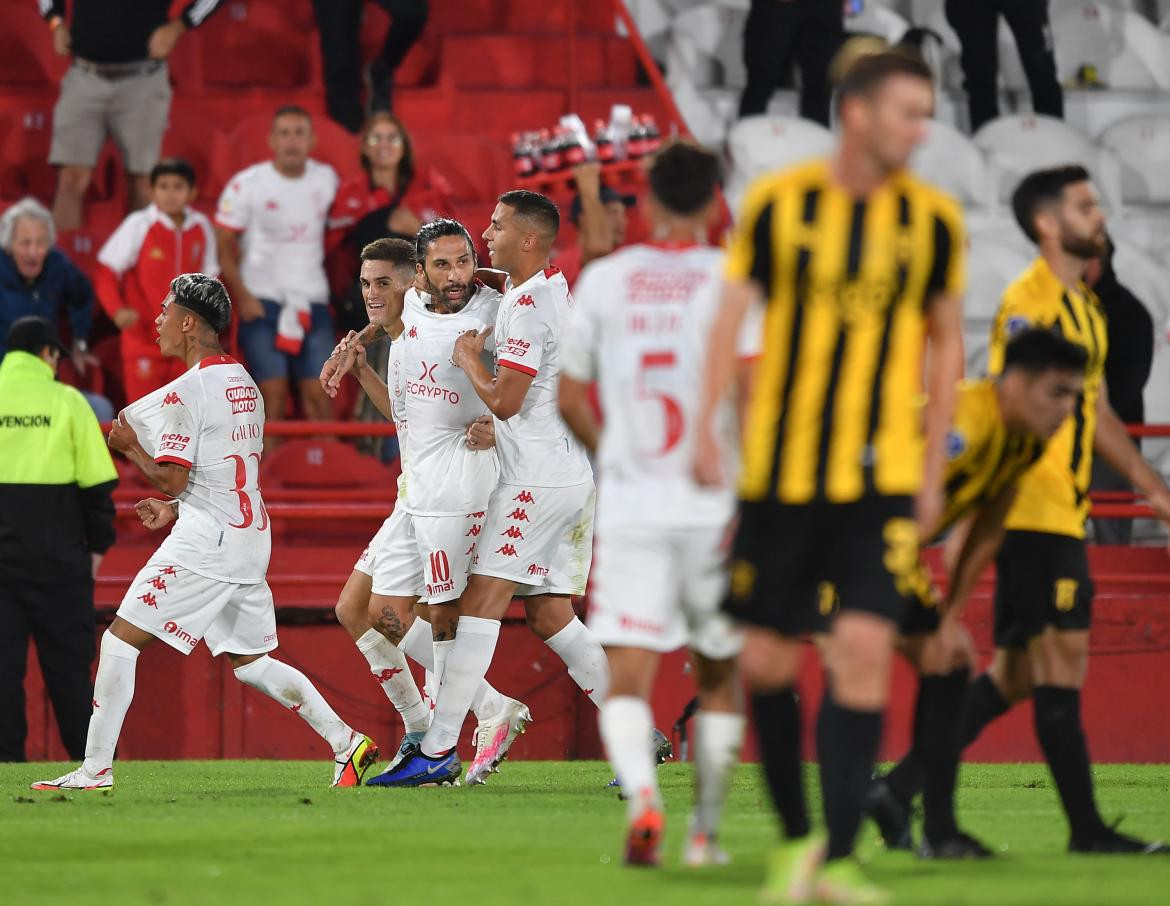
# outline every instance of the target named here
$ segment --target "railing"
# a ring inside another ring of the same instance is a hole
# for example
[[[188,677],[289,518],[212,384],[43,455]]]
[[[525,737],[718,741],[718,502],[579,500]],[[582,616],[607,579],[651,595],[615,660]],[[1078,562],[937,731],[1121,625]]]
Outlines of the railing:
[[[275,489],[265,493],[265,507],[272,518],[298,521],[354,518],[380,520],[388,516],[392,508],[390,501],[369,500],[371,491],[363,489]],[[393,423],[285,421],[268,421],[265,426],[266,436],[332,439],[340,437],[389,436],[396,434]],[[1092,517],[1105,519],[1146,518],[1153,516],[1151,508],[1131,492],[1119,491],[1090,492]],[[1127,426],[1129,433],[1136,438],[1170,438],[1170,424]],[[114,497],[119,516],[132,516],[137,495],[132,487],[116,491]],[[108,431],[109,424],[102,426],[103,431]]]

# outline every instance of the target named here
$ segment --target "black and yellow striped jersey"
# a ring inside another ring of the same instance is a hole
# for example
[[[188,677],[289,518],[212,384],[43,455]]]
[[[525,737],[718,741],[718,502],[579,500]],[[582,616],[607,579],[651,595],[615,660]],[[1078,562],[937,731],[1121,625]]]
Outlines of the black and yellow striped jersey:
[[[1107,346],[1105,315],[1096,297],[1083,283],[1071,291],[1060,282],[1043,258],[1039,258],[1006,290],[993,326],[989,358],[989,372],[997,375],[1002,369],[1006,343],[1016,333],[1029,326],[1048,327],[1086,348],[1088,357],[1084,388],[1073,414],[1050,441],[1043,459],[1021,480],[1017,498],[1006,523],[1009,529],[1045,532],[1083,538],[1089,508],[1088,491],[1090,483],[1098,397],[1102,387]]]
[[[951,197],[904,172],[897,173],[864,199],[853,198],[832,179],[828,161],[817,160],[761,178],[748,190],[729,250],[725,276],[732,281],[755,280],[767,299],[763,341],[745,427],[739,495],[750,502],[772,498],[795,504],[817,501],[846,504],[869,496],[915,495],[922,481],[922,372],[926,305],[937,294],[961,294],[965,279],[965,240],[960,208]]]
[[[996,382],[991,379],[965,381],[960,384],[952,423],[946,441],[945,498],[943,520],[937,531],[942,534],[960,520],[977,512],[1023,475],[1041,458],[1045,448],[1044,440],[1034,435],[1009,430],[1003,419],[997,398]]]

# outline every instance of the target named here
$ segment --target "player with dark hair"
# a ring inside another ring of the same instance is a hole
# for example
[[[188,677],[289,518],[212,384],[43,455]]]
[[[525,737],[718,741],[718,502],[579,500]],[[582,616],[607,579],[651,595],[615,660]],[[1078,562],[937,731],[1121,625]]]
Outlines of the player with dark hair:
[[[968,687],[960,734],[964,744],[974,740],[985,725],[1022,699],[1033,696],[1035,730],[1070,824],[1069,851],[1096,853],[1145,853],[1170,851],[1166,844],[1145,842],[1117,832],[1103,821],[1095,802],[1090,761],[1081,720],[1080,692],[1087,672],[1093,588],[1085,544],[1085,522],[1090,506],[1088,495],[1094,453],[1101,456],[1144,495],[1157,518],[1170,525],[1170,490],[1143,458],[1109,404],[1103,376],[1107,345],[1104,315],[1094,294],[1084,283],[1085,270],[1106,248],[1105,217],[1085,169],[1077,165],[1029,173],[1013,194],[1012,205],[1020,226],[1038,246],[1040,256],[1005,292],[993,326],[989,368],[994,375],[1004,369],[1007,342],[1030,325],[1054,330],[1088,350],[1084,389],[1072,416],[1054,437],[1041,461],[1020,480],[1019,492],[1006,521],[1007,533],[998,555],[995,606],[995,653],[991,667]]]
[[[1051,332],[1040,328],[1020,332],[1007,347],[1004,368],[998,378],[963,382],[946,444],[945,505],[941,521],[928,529],[922,540],[927,544],[953,529],[948,549],[953,552],[948,595],[942,600],[924,566],[913,584],[912,606],[901,624],[901,649],[920,676],[911,754],[888,776],[875,781],[867,798],[866,809],[878,822],[889,847],[910,848],[909,801],[920,786],[925,788],[925,828],[920,854],[930,858],[983,858],[992,854],[977,840],[959,830],[954,813],[953,793],[962,747],[957,737],[959,714],[975,655],[961,620],[963,609],[981,573],[992,561],[1004,535],[1004,520],[1014,498],[1018,479],[1041,457],[1046,443],[1072,412],[1083,385],[1086,350]]]
[[[372,740],[342,722],[304,673],[268,656],[278,646],[273,598],[265,578],[271,551],[270,523],[257,484],[263,443],[264,407],[258,388],[244,368],[222,350],[218,336],[231,322],[231,302],[221,282],[202,274],[184,274],[174,279],[155,324],[162,354],[184,360],[187,372],[123,410],[110,429],[109,446],[127,457],[167,499],[145,499],[136,506],[141,522],[152,531],[174,523],[174,528],[131,583],[114,620],[102,637],[85,758],[80,768],[54,780],[35,782],[32,789],[108,789],[114,785],[113,758],[122,723],[132,701],[138,653],[156,639],[188,655],[204,637],[213,655],[227,654],[236,677],[302,717],[328,744],[335,755],[333,786],[356,786],[379,753]]]
[[[454,780],[461,768],[455,749],[461,726],[495,652],[502,617],[514,593],[525,597],[527,624],[564,660],[572,678],[598,704],[605,699],[609,672],[603,649],[574,613],[571,596],[583,594],[591,560],[594,484],[585,452],[560,419],[556,406],[556,384],[560,371],[561,333],[572,304],[566,281],[557,269],[549,266],[549,253],[560,223],[556,205],[540,193],[518,190],[502,194],[484,234],[494,266],[510,274],[494,325],[463,333],[446,354],[464,374],[476,397],[493,414],[500,477],[486,508],[481,535],[485,542],[475,555],[467,585],[459,599],[459,626],[449,654],[430,729],[416,750],[400,763],[395,776],[385,775],[387,785],[412,786],[437,776]],[[516,727],[503,723],[479,750],[467,774],[467,783],[480,783],[502,760],[515,737]],[[488,339],[495,343],[496,373],[483,362]]]
[[[919,58],[889,51],[857,59],[845,75],[839,93],[840,139],[835,155],[762,177],[747,191],[725,271],[723,305],[712,330],[695,456],[696,477],[704,485],[725,482],[713,417],[732,379],[736,340],[744,314],[761,297],[766,303],[763,343],[746,417],[738,528],[733,550],[729,612],[748,627],[740,664],[750,688],[764,771],[788,839],[772,861],[763,896],[770,903],[816,896],[831,902],[885,902],[885,893],[866,881],[851,856],[882,728],[894,648],[916,567],[919,537],[941,518],[945,443],[962,366],[961,299],[965,281],[965,239],[960,208],[953,199],[909,174],[906,161],[925,137],[935,101],[930,69]],[[816,735],[829,840],[810,832],[802,785],[799,710],[795,690],[803,635],[818,628],[817,592],[838,592],[841,606],[831,624],[824,655],[828,678]]]
[[[647,201],[653,241],[631,246],[588,265],[577,284],[576,303],[565,334],[558,403],[565,422],[588,450],[599,457],[602,490],[598,506],[597,562],[592,577],[589,626],[606,650],[611,672],[610,691],[599,712],[601,738],[627,798],[627,864],[658,865],[665,810],[656,777],[650,699],[660,656],[686,644],[691,650],[697,686],[695,803],[683,858],[688,865],[724,864],[728,859],[716,841],[731,772],[738,759],[745,725],[735,665],[742,638],[719,607],[726,590],[723,542],[735,507],[731,490],[698,487],[692,478],[691,459],[706,337],[718,306],[722,252],[706,244],[706,230],[716,210],[719,167],[715,155],[695,145],[679,142],[660,150],[647,172],[650,191]],[[738,354],[744,362],[739,383],[744,390],[759,339],[759,322],[749,322]],[[735,458],[734,420],[730,405],[721,414],[723,456]],[[599,430],[588,396],[589,383],[597,380],[607,424]]]

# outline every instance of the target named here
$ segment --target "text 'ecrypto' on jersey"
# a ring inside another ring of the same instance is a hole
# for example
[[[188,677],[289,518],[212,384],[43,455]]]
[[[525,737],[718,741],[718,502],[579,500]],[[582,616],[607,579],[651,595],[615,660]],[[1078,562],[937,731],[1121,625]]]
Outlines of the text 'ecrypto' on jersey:
[[[726,274],[731,281],[756,281],[767,300],[761,356],[746,424],[740,494],[746,500],[774,499],[796,504],[822,500],[841,504],[876,495],[916,494],[922,479],[921,398],[925,308],[936,294],[961,295],[965,278],[965,244],[960,207],[945,194],[904,172],[896,173],[864,199],[853,198],[832,180],[828,163],[822,159],[761,178],[749,189],[730,249]]]

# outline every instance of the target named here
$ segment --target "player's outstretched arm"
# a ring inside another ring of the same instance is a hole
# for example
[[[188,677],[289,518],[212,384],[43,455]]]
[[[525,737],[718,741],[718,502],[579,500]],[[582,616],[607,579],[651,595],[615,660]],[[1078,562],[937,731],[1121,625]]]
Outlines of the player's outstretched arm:
[[[1170,491],[1161,476],[1146,462],[1108,401],[1107,388],[1103,380],[1097,403],[1097,423],[1094,439],[1094,451],[1146,497],[1156,517],[1170,527]]]
[[[482,357],[485,343],[493,328],[489,326],[482,331],[470,330],[458,337],[452,355],[452,363],[463,370],[471,382],[477,394],[495,417],[505,421],[517,414],[521,409],[534,375],[511,368],[502,363],[498,374],[493,377],[484,366]]]
[[[695,479],[701,486],[723,486],[725,479],[721,449],[714,432],[714,414],[728,391],[736,374],[737,356],[737,343],[742,323],[749,307],[763,295],[753,281],[729,280],[724,285],[721,302],[709,336],[702,391],[696,426],[696,446],[693,467]]]
[[[924,413],[925,447],[923,465],[923,484],[916,503],[916,512],[920,537],[926,538],[941,519],[943,508],[943,475],[945,467],[945,438],[951,425],[957,394],[958,383],[963,375],[964,365],[961,296],[939,293],[930,301],[927,318],[928,342],[925,388],[928,395]]]
[[[187,487],[190,471],[189,467],[174,463],[157,463],[142,447],[133,429],[126,420],[122,412],[113,422],[108,437],[108,443],[111,449],[121,453],[134,463],[153,486],[170,497],[178,497]]]
[[[599,430],[588,397],[588,384],[562,373],[560,377],[558,391],[558,406],[562,417],[572,432],[592,455],[596,455],[599,438]]]

